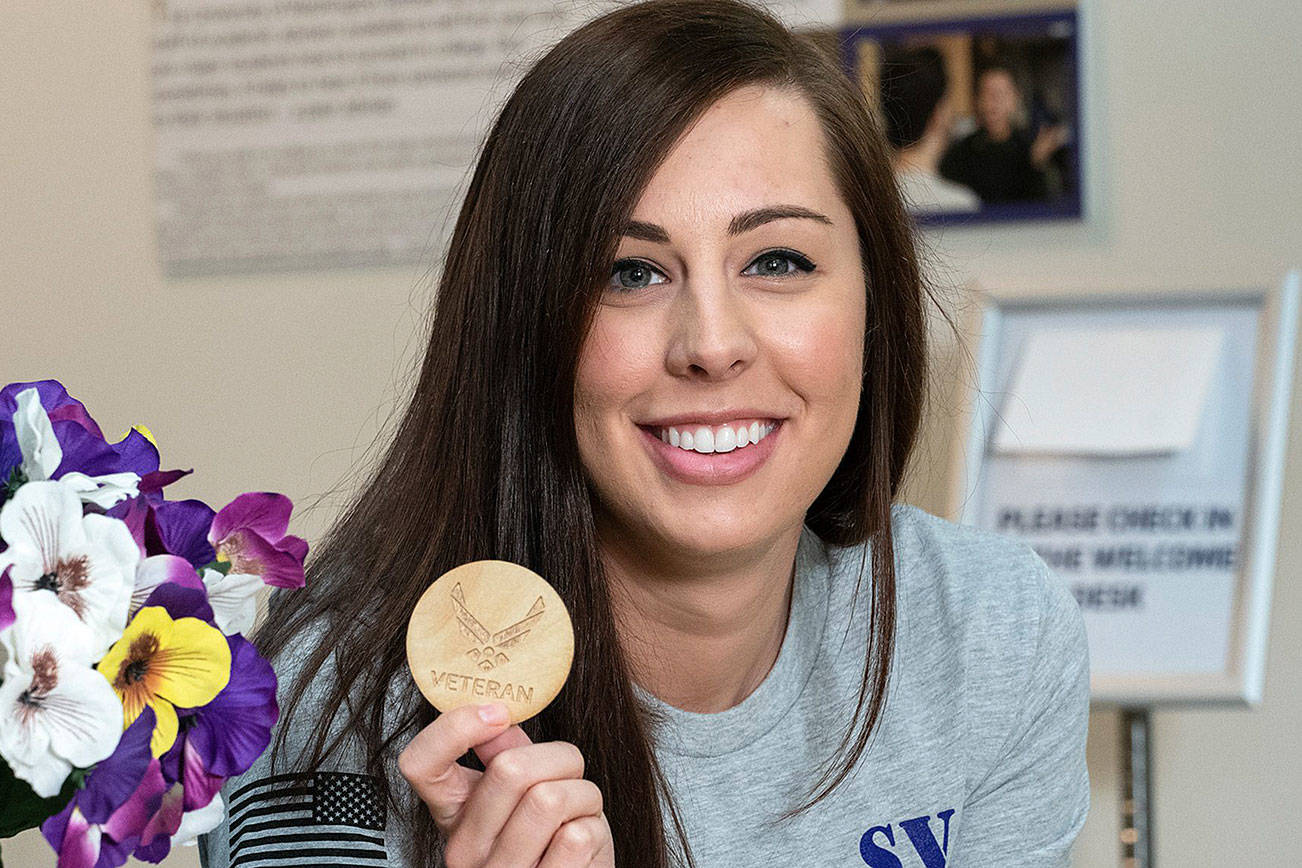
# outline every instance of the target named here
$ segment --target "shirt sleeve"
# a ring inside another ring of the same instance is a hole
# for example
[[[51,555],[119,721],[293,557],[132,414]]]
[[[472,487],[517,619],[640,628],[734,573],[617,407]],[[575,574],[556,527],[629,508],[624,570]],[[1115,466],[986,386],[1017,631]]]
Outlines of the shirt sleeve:
[[[995,864],[1005,868],[1068,868],[1072,846],[1086,819],[1090,801],[1086,752],[1090,696],[1088,647],[1083,616],[1067,585],[1033,552],[1040,588],[1041,614],[1034,654],[1027,662],[1028,675],[1019,695],[1024,701],[1014,727],[989,773],[970,791],[962,810],[963,841],[951,868],[984,868]]]
[[[394,810],[384,799],[382,782],[366,772],[363,749],[356,739],[347,739],[319,771],[304,775],[292,761],[304,753],[321,727],[330,726],[334,735],[342,725],[341,715],[325,713],[334,656],[327,658],[290,719],[280,718],[275,728],[288,727],[283,755],[272,768],[271,754],[277,733],[273,730],[272,743],[245,773],[227,780],[221,791],[227,815],[218,826],[198,840],[200,860],[204,868],[283,868],[294,865],[406,868],[411,864],[404,789],[397,790],[400,809]],[[288,708],[288,693],[314,641],[306,638],[273,662],[278,678],[278,700],[282,709]],[[396,770],[396,760],[388,763],[390,776],[406,787]]]

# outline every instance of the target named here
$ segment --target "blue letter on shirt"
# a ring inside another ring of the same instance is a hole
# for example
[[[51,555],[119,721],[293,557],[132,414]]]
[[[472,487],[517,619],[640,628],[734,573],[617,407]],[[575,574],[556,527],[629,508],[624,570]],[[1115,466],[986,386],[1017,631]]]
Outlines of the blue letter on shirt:
[[[876,833],[883,832],[889,844],[893,847],[895,843],[892,827],[888,824],[884,826],[878,826],[868,829],[860,839],[860,854],[865,863],[872,868],[904,868],[899,859],[888,850],[878,847],[873,840]]]

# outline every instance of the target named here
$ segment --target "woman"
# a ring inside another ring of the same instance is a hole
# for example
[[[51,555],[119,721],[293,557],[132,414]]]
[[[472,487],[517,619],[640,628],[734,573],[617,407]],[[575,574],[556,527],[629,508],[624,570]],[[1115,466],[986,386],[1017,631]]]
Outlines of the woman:
[[[574,865],[665,866],[679,856],[697,865],[1060,866],[1089,806],[1084,747],[1089,685],[1083,623],[1070,595],[1026,545],[893,503],[917,430],[925,376],[925,290],[883,139],[837,62],[760,10],[732,0],[653,0],[623,7],[568,34],[524,75],[486,139],[449,247],[423,367],[388,454],[309,564],[309,594],[276,598],[258,639],[281,673],[282,723],[271,753],[223,791],[231,816],[205,842],[208,865]],[[547,577],[566,602],[575,625],[575,659],[565,688],[540,715],[512,728],[471,705],[436,717],[405,673],[404,624],[420,593],[445,570],[481,557],[516,561]]]

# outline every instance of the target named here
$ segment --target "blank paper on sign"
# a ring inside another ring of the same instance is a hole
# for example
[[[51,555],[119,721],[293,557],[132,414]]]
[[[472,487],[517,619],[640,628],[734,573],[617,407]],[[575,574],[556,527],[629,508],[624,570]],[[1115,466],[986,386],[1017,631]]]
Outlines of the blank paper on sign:
[[[1033,333],[1026,341],[1002,407],[993,444],[995,453],[1117,455],[1173,452],[1189,448],[1195,440],[1213,375],[1221,354],[1223,331],[1217,327],[1189,328],[1095,329],[1044,330]]]

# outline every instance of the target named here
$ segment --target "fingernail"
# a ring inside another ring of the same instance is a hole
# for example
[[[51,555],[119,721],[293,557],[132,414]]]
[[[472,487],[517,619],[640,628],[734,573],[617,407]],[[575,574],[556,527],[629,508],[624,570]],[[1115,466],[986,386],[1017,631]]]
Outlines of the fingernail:
[[[494,724],[498,724],[506,722],[509,716],[507,707],[501,703],[482,704],[478,708],[479,717],[486,723]]]

